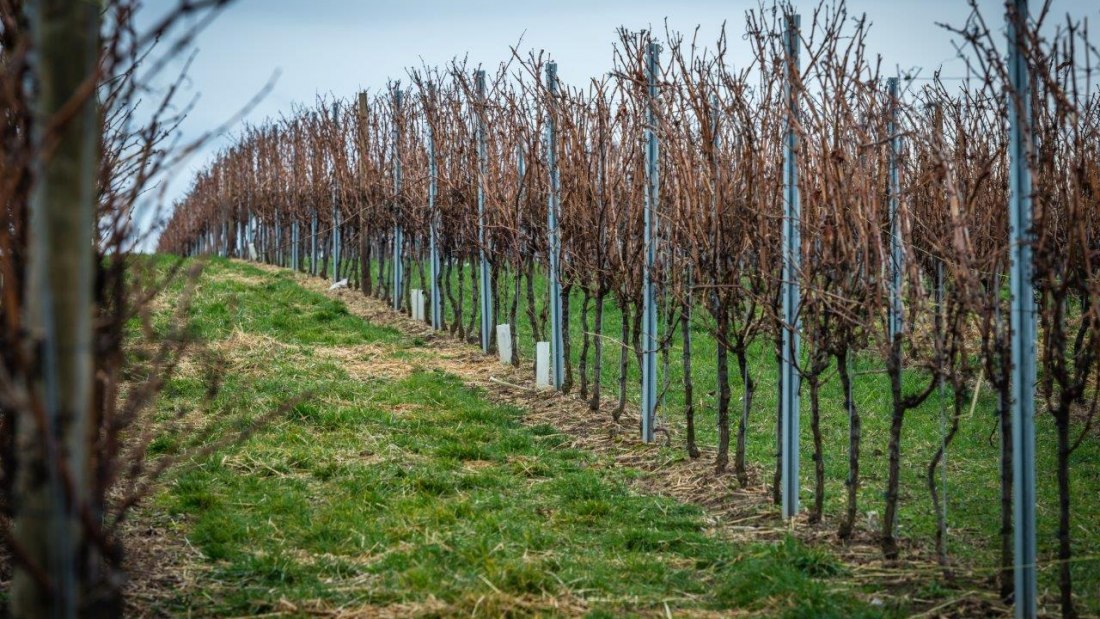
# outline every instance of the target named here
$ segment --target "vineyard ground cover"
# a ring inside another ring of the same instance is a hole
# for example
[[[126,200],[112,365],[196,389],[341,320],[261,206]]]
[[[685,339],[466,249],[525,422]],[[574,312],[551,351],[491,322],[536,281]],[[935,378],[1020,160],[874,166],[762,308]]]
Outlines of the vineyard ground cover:
[[[156,410],[166,423],[183,410],[202,409],[183,418],[217,436],[233,433],[291,398],[305,396],[289,413],[264,425],[246,441],[201,458],[174,474],[132,525],[134,573],[131,601],[135,615],[314,615],[363,616],[549,614],[602,616],[751,614],[802,616],[881,616],[905,612],[893,596],[878,606],[833,553],[780,533],[773,541],[753,543],[727,538],[703,508],[635,489],[643,472],[581,446],[550,424],[526,422],[524,409],[490,400],[483,388],[469,385],[434,362],[477,364],[478,353],[442,353],[432,340],[360,319],[342,302],[302,287],[291,273],[213,259],[198,284],[191,311],[194,331],[207,345],[202,360],[188,359],[165,391]],[[152,445],[156,454],[182,453],[207,432],[164,432]],[[351,375],[344,365],[357,351],[384,364],[388,371],[377,376]],[[222,387],[209,406],[201,405],[210,373],[218,372]]]
[[[979,579],[992,578],[998,562],[999,484],[999,446],[995,393],[985,384],[961,425],[947,456],[948,551],[961,570]],[[948,416],[953,396],[947,385],[942,401],[937,394],[906,416],[903,439],[899,532],[917,552],[933,556],[936,519],[927,488],[927,466],[941,442],[941,401]],[[860,504],[864,527],[874,534],[880,525],[886,476],[888,433],[890,421],[890,387],[881,358],[871,351],[853,357],[854,401],[862,415],[864,453],[875,455],[862,461]],[[1081,610],[1100,616],[1100,531],[1092,524],[1100,520],[1100,467],[1087,465],[1100,462],[1100,440],[1089,437],[1072,456],[1072,489],[1076,523],[1074,578],[1081,586]],[[749,364],[756,387],[747,438],[750,486],[770,485],[775,461],[776,369],[773,343],[762,335],[749,350]],[[1056,427],[1041,405],[1036,419],[1040,588],[1051,592],[1047,602],[1056,603],[1057,536]],[[848,417],[835,367],[828,371],[821,392],[826,491],[824,528],[836,530],[845,505],[848,448]],[[696,430],[701,449],[717,445],[715,343],[711,320],[703,307],[695,307],[692,335]],[[682,341],[677,331],[670,339],[669,387],[657,415],[671,432],[673,451],[682,455],[684,442]],[[605,351],[602,378],[604,404],[613,403],[617,396],[621,311],[610,294],[604,308]],[[580,310],[583,294],[574,286],[570,300],[571,357],[575,374],[579,365],[583,331]],[[520,293],[516,338],[523,364],[530,364],[534,348],[524,293]],[[640,371],[633,353],[629,356],[628,403],[623,422],[633,432],[640,400]],[[812,501],[812,441],[808,430],[802,434],[802,504]],[[731,364],[731,432],[735,435],[743,391],[735,362]],[[464,323],[475,309],[470,272],[474,268],[467,264]],[[510,306],[513,281],[506,271],[499,284],[502,308]],[[538,276],[535,285],[538,312],[542,312],[548,286]],[[906,373],[906,383],[915,390],[927,380],[914,371]],[[803,389],[802,427],[810,428],[808,393]],[[411,269],[409,288],[428,288],[416,269]],[[452,286],[457,286],[457,275],[452,272]]]

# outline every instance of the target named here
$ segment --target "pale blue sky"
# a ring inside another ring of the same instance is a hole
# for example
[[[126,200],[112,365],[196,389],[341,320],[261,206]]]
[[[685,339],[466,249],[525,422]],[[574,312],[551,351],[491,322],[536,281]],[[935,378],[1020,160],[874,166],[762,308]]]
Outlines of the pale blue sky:
[[[759,6],[755,0],[683,0],[675,2],[648,0],[568,0],[536,2],[523,0],[235,0],[196,40],[198,50],[184,98],[200,97],[182,128],[186,137],[193,137],[224,123],[278,73],[274,88],[247,117],[254,123],[288,110],[293,103],[311,103],[319,93],[347,98],[362,89],[383,89],[389,79],[406,79],[405,68],[422,64],[443,65],[454,57],[468,54],[472,65],[482,63],[492,68],[510,56],[509,48],[523,37],[522,50],[547,50],[558,63],[561,80],[579,84],[610,69],[617,27],[662,29],[666,16],[671,28],[688,33],[700,24],[700,41],[712,44],[724,20],[730,35],[728,59],[735,65],[749,61],[747,45],[742,41],[745,11]],[[849,14],[866,13],[873,25],[867,42],[871,52],[882,56],[885,70],[920,68],[926,76],[942,64],[946,76],[965,72],[951,45],[951,36],[934,22],[962,24],[970,12],[966,0],[849,0]],[[169,187],[168,197],[181,195],[191,174],[234,138],[231,132],[216,139],[192,157]],[[1089,0],[1053,0],[1054,15],[1071,14],[1098,22],[1100,3]],[[141,19],[147,21],[176,5],[176,0],[148,0]],[[999,25],[1004,4],[997,0],[978,0],[989,22]],[[808,14],[818,3],[813,1],[794,4]]]

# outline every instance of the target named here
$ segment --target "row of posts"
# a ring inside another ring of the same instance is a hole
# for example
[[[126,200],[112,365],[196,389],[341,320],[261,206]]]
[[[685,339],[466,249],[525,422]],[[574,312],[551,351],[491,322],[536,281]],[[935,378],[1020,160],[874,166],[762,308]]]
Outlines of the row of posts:
[[[1028,163],[1030,103],[1027,62],[1020,50],[1020,24],[1025,24],[1028,14],[1027,0],[1011,0],[1013,11],[1009,16],[1010,139],[1009,144],[1010,182],[1009,206],[1011,245],[1012,419],[1015,561],[1015,616],[1030,619],[1037,611],[1034,456],[1035,310],[1031,287],[1031,180]],[[799,513],[800,378],[796,361],[801,353],[799,320],[801,255],[798,150],[798,78],[800,71],[800,15],[787,17],[784,39],[788,72],[785,89],[788,108],[784,137],[781,311],[784,323],[779,373],[780,414],[777,439],[780,456],[782,512],[786,519]],[[643,302],[642,317],[641,435],[647,443],[655,439],[657,399],[657,293],[653,275],[657,256],[660,154],[657,127],[659,45],[649,42],[646,57],[648,104],[646,109]],[[550,184],[547,213],[549,252],[550,341],[536,343],[536,362],[538,383],[560,389],[564,378],[564,357],[560,268],[560,181],[558,165],[556,98],[559,92],[556,62],[546,66],[546,86],[552,103],[545,124],[545,145]],[[888,124],[888,209],[890,236],[888,335],[892,341],[904,335],[902,294],[904,265],[898,163],[901,145],[897,123],[898,79],[892,77],[886,82],[890,106]],[[485,213],[487,161],[485,71],[475,72],[478,175],[477,191],[480,285],[481,347],[487,354],[494,345],[491,269]],[[430,295],[415,291],[421,319],[425,303],[430,304],[431,325],[436,329],[442,328],[442,302],[440,286],[439,221],[436,211],[438,173],[434,139],[429,125],[429,254],[431,282]],[[396,203],[393,237],[393,309],[401,309],[403,295],[401,204]],[[400,122],[393,123],[395,195],[401,195]],[[502,360],[510,361],[512,344],[510,326],[500,325],[495,333]],[[333,209],[332,256],[336,265],[341,251],[335,185],[332,198]],[[311,273],[317,275],[318,221],[314,211],[310,223]],[[195,251],[209,251],[219,245],[216,233],[200,237]],[[292,259],[297,265],[300,237],[297,221],[291,225]],[[393,94],[395,117],[401,114],[404,94],[395,88]],[[253,257],[254,220],[244,230]],[[525,164],[522,150],[516,158],[522,178]],[[339,120],[333,106],[333,121]]]
[[[1035,349],[1035,303],[1032,291],[1032,232],[1031,175],[1028,163],[1031,112],[1027,61],[1022,52],[1022,38],[1028,17],[1027,0],[1011,0],[1008,24],[1008,56],[1010,111],[1009,159],[1010,173],[1009,191],[1012,378],[1012,416],[1014,535],[1015,617],[1029,619],[1037,615],[1034,389],[1036,380]],[[800,20],[798,14],[788,17],[785,39],[789,73],[786,88],[788,111],[784,153],[784,251],[781,298],[784,323],[779,386],[781,404],[780,425],[781,489],[783,515],[791,519],[798,511],[799,479],[799,376],[795,361],[800,355],[798,312],[800,301],[799,278],[801,252],[796,126],[798,109],[794,85],[799,72]],[[900,136],[897,125],[898,79],[890,78],[887,83],[889,100],[888,201],[891,258],[889,272],[888,335],[892,342],[902,337],[904,328],[902,298],[904,257],[899,198],[900,193],[899,170]],[[650,233],[648,213],[645,232]],[[643,406],[643,421],[648,413]],[[643,402],[645,393],[643,369]]]

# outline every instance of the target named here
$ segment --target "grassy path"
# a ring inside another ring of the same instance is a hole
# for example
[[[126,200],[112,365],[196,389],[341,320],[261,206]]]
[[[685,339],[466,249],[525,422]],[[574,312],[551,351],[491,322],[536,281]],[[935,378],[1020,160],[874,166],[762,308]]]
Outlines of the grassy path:
[[[208,268],[194,298],[194,328],[209,344],[208,351],[184,366],[165,392],[157,410],[165,420],[181,417],[219,437],[235,431],[296,395],[310,395],[244,442],[202,458],[172,478],[134,528],[152,538],[135,550],[146,561],[137,578],[136,612],[148,615],[500,616],[504,615],[673,616],[877,616],[896,613],[893,601],[874,605],[835,556],[777,532],[771,541],[749,542],[732,535],[701,507],[636,490],[643,473],[617,457],[584,447],[584,440],[533,418],[538,412],[491,400],[469,378],[488,361],[457,343],[438,342],[367,322],[349,313],[346,305],[298,285],[291,274],[217,261]],[[153,443],[158,454],[180,453],[198,442],[200,433],[167,432]],[[223,385],[215,398],[206,402],[206,384],[215,372]],[[171,590],[151,594],[141,583],[171,584]],[[624,439],[607,434],[592,440],[615,443]],[[177,550],[164,556],[156,548]]]

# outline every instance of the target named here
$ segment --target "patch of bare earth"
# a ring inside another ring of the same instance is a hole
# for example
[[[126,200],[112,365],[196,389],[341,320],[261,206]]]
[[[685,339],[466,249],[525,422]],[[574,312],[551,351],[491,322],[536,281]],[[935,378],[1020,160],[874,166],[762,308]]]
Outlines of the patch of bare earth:
[[[211,565],[200,552],[189,543],[183,533],[177,530],[180,524],[164,514],[153,514],[154,509],[145,508],[133,515],[122,531],[126,552],[124,567],[129,578],[125,588],[127,617],[147,618],[172,616],[170,604],[173,597],[185,591],[194,589],[210,579],[204,576],[210,571]]]

